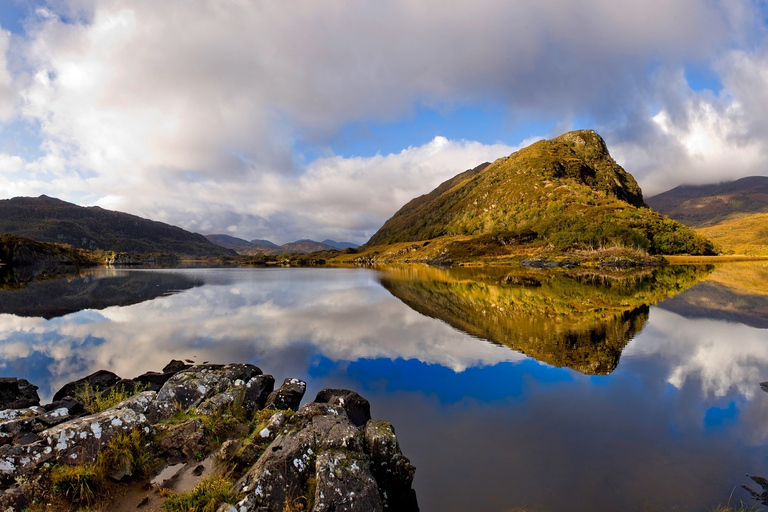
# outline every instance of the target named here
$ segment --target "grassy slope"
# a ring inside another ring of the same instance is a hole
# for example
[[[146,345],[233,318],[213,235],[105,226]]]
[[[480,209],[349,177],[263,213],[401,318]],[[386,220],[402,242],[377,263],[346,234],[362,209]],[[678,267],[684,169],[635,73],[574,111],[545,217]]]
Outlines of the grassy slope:
[[[446,236],[474,236],[501,233],[519,234],[528,231],[533,232],[539,240],[559,251],[595,248],[614,245],[637,248],[655,253],[680,253],[703,254],[712,252],[712,245],[691,230],[644,207],[642,192],[634,179],[613,161],[600,137],[593,131],[569,132],[551,141],[540,141],[492,164],[465,172],[444,183],[431,193],[412,200],[399,211],[370,239],[365,248],[403,242],[418,242]]]
[[[751,214],[730,219],[711,226],[703,227],[696,230],[701,234],[707,237],[725,254],[739,254],[755,256],[768,256],[768,213]]]

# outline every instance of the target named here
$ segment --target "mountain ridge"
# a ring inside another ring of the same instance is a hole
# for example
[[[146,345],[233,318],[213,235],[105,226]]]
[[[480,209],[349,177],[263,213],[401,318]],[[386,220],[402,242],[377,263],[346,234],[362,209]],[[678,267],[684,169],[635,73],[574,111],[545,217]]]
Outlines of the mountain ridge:
[[[64,243],[81,249],[136,253],[173,253],[191,257],[210,256],[235,256],[234,252],[213,244],[200,234],[190,232],[176,226],[126,213],[104,209],[98,206],[84,207],[44,195],[37,197],[18,197],[0,200],[0,233],[12,234],[43,242]]]
[[[204,236],[211,242],[236,251],[242,255],[248,255],[263,254],[272,255],[298,253],[305,254],[322,251],[338,251],[350,248],[355,248],[359,246],[349,242],[338,242],[333,240],[327,239],[322,242],[318,242],[310,239],[303,239],[279,245],[275,244],[269,240],[257,239],[249,241],[228,235],[220,234],[210,234]]]
[[[733,181],[702,185],[682,185],[648,198],[647,202],[653,209],[661,213],[692,227],[699,228],[715,225],[737,217],[761,213],[768,213],[768,176],[750,176]]]

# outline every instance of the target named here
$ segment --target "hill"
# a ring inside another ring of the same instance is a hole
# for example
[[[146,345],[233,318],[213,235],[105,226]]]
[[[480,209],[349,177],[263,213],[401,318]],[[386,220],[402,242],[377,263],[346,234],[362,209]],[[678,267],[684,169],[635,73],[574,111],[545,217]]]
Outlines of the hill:
[[[692,227],[705,227],[721,223],[728,220],[760,213],[768,213],[768,177],[760,176],[752,176],[729,182],[717,184],[694,186],[687,185],[678,187],[648,199],[647,203],[655,210],[661,213]]]
[[[647,208],[640,188],[634,179],[612,159],[602,138],[595,131],[586,130],[566,133],[552,140],[537,142],[509,156],[464,172],[447,181],[428,194],[415,198],[404,206],[365,244],[364,248],[407,242],[417,242],[443,237],[486,237],[496,235],[497,246],[532,242],[562,252],[580,249],[596,249],[613,246],[639,249],[654,254],[712,254],[715,250],[710,242],[690,229]]]
[[[82,249],[74,248],[69,245],[40,242],[10,234],[0,234],[0,288],[14,288],[23,286],[30,281],[74,272],[81,267],[90,267],[102,262],[93,252]]]
[[[43,242],[64,243],[82,249],[135,253],[172,253],[188,256],[234,256],[234,252],[213,244],[201,235],[186,231],[178,227],[129,214],[95,207],[83,207],[43,195],[37,198],[19,197],[0,201],[0,233],[14,234]]]

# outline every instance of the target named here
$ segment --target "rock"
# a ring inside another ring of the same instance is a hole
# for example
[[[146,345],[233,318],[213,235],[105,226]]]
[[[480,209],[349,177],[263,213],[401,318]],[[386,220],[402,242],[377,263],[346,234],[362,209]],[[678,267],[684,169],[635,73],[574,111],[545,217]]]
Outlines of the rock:
[[[161,373],[153,372],[147,372],[133,379],[133,383],[148,391],[159,391],[166,382],[178,372],[165,372]]]
[[[54,394],[53,399],[54,402],[62,399],[67,396],[74,397],[86,384],[93,390],[105,391],[122,379],[114,373],[104,370],[100,370],[81,379],[66,384]]]
[[[262,374],[261,369],[249,364],[234,364],[230,365],[203,365],[195,366],[177,373],[166,382],[160,390],[157,397],[157,402],[178,402],[183,409],[199,405],[206,399],[223,392],[234,386],[236,381],[246,382],[256,375]]]
[[[292,378],[286,378],[280,388],[272,392],[269,396],[264,407],[285,410],[297,410],[306,390],[306,383],[300,379]]]
[[[21,409],[39,405],[40,401],[37,392],[38,387],[31,384],[25,379],[9,378],[0,378],[0,410],[7,409]]]
[[[149,424],[144,413],[157,393],[147,391],[134,396],[115,406],[102,412],[63,423],[38,434],[38,439],[45,442],[47,446],[52,448],[57,462],[63,464],[91,463],[95,461],[100,451],[115,435],[129,433],[136,428],[149,430]]]
[[[190,459],[204,450],[207,445],[205,427],[202,420],[198,418],[192,418],[179,424],[170,426],[165,432],[160,431],[160,439],[157,444],[159,452],[168,456],[169,462],[177,462]]]
[[[313,511],[361,511],[402,510],[406,512],[418,511],[415,494],[410,487],[413,477],[414,469],[400,451],[393,429],[387,423],[368,421],[365,428],[356,426],[349,417],[345,405],[356,404],[361,408],[349,407],[358,414],[368,401],[348,390],[324,390],[319,398],[328,402],[312,402],[304,405],[280,427],[280,431],[255,464],[233,487],[233,491],[246,495],[234,506],[239,512],[282,511],[286,503],[299,507],[307,505],[306,496],[309,491],[309,475],[316,476]],[[277,413],[269,421],[279,423],[284,413]],[[262,432],[266,438],[272,432],[265,427]],[[374,450],[375,455],[368,455],[369,442]],[[377,481],[376,473],[384,477],[385,481]]]
[[[381,497],[385,508],[389,510],[410,511],[419,511],[415,492],[411,487],[415,471],[409,460],[402,454],[393,427],[389,423],[378,420],[371,420],[365,426],[365,448],[371,459],[371,466],[374,477],[378,483]]]
[[[371,473],[368,459],[357,452],[350,452],[339,450],[330,450],[317,455],[316,468],[316,487],[313,512],[371,512],[382,511],[383,507],[376,482]]]
[[[185,370],[191,367],[192,365],[184,363],[183,361],[172,359],[162,370],[163,373],[177,373],[181,371]]]
[[[263,409],[271,393],[273,392],[275,380],[272,375],[256,375],[249,380],[246,384],[246,390],[243,405],[248,412],[251,413],[257,410]]]
[[[332,405],[338,405],[344,408],[349,418],[354,425],[359,426],[365,425],[367,421],[371,419],[370,408],[370,403],[364,398],[358,394],[352,391],[344,389],[324,389],[319,392],[314,401],[318,403],[328,403]]]

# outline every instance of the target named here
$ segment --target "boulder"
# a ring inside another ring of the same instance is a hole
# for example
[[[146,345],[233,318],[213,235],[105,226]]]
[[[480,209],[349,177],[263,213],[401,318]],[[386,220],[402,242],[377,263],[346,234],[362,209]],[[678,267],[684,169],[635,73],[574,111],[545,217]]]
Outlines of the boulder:
[[[192,365],[184,363],[183,361],[172,359],[162,370],[163,373],[177,373],[181,371],[185,370],[191,367]]]
[[[26,408],[39,405],[40,401],[37,391],[38,387],[31,384],[25,379],[9,378],[0,378],[0,410],[9,409],[17,409]]]
[[[263,409],[271,393],[273,392],[275,380],[272,375],[256,375],[249,380],[246,384],[246,391],[243,404],[246,410],[251,413],[257,410]]]
[[[99,413],[65,422],[38,434],[38,439],[42,441],[53,450],[57,463],[64,464],[91,463],[95,461],[100,450],[116,435],[128,433],[135,428],[139,428],[149,432],[149,424],[145,415],[150,403],[154,400],[156,393],[148,391],[136,395],[111,408]]]
[[[419,511],[415,492],[411,487],[415,472],[415,467],[411,465],[409,460],[402,454],[392,425],[387,422],[378,420],[370,420],[365,427],[365,451],[371,456],[371,467],[373,475],[378,483],[381,497],[385,508],[389,510],[412,511]]]
[[[363,426],[371,419],[370,408],[370,403],[364,398],[355,392],[344,389],[323,389],[316,395],[315,402],[320,403],[328,403],[332,405],[338,405],[344,408],[351,422],[357,426]]]
[[[264,408],[271,408],[285,410],[296,410],[298,409],[306,389],[306,383],[300,379],[292,378],[286,378],[280,388],[272,392],[269,396],[265,404]]]

